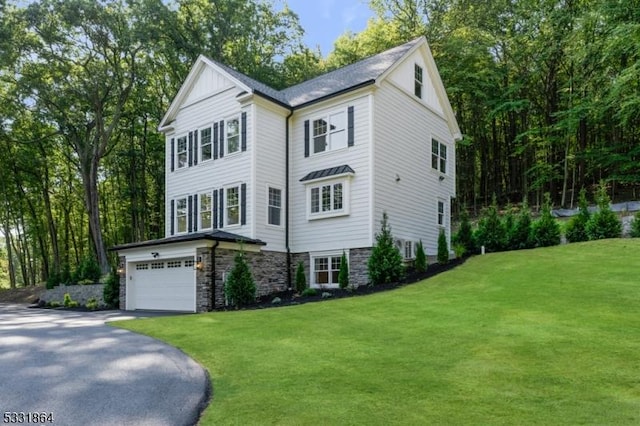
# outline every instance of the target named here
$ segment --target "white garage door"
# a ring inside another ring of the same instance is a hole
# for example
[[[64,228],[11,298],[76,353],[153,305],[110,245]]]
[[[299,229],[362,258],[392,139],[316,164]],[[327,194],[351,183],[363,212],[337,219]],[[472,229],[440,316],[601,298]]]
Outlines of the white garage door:
[[[182,259],[157,260],[132,264],[132,275],[131,286],[133,291],[134,309],[185,311],[195,312],[195,274],[193,258],[180,258]]]

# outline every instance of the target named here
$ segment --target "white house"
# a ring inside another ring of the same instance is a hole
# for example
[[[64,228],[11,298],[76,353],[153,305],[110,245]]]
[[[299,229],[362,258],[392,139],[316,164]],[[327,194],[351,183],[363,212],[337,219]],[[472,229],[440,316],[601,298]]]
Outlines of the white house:
[[[198,58],[158,128],[166,135],[166,238],[115,246],[121,258],[121,308],[205,311],[224,305],[223,283],[237,249],[245,250],[261,295],[290,288],[297,262],[303,262],[310,287],[336,287],[340,257],[344,250],[350,263],[350,282],[356,285],[367,284],[367,263],[383,213],[387,212],[394,237],[406,259],[415,256],[415,244],[422,239],[427,254],[436,254],[439,230],[450,234],[450,203],[455,194],[455,141],[460,138],[460,131],[425,37],[407,43],[279,92],[203,55]]]

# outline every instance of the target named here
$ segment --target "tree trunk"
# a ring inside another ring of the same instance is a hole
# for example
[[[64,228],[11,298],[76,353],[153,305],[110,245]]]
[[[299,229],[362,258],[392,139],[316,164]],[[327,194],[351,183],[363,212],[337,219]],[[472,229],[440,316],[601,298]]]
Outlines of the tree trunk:
[[[98,166],[97,161],[91,161],[90,167],[82,167],[83,171],[82,176],[84,192],[85,204],[87,210],[90,234],[96,258],[103,274],[109,273],[110,268],[103,240],[100,216],[99,198],[97,180],[98,182]]]
[[[5,236],[6,246],[7,250],[8,264],[8,269],[10,281],[10,288],[16,288],[16,281],[15,266],[13,258],[13,251],[11,233],[11,229],[7,220],[3,225],[3,232]]]

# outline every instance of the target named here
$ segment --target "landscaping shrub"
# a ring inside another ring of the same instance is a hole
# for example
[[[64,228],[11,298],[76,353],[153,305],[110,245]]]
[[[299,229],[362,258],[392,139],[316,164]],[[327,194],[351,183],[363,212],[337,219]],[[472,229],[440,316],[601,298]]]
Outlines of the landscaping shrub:
[[[511,250],[515,249],[512,244],[511,238],[515,225],[516,220],[514,213],[514,209],[512,205],[508,204],[505,208],[505,212],[501,218],[502,224],[505,234],[504,246],[503,249],[506,250]]]
[[[93,256],[89,255],[84,257],[78,266],[72,277],[72,281],[78,283],[85,280],[89,280],[92,282],[98,282],[100,278],[102,273],[99,265]]]
[[[404,275],[404,268],[402,255],[397,247],[394,243],[386,212],[384,212],[381,224],[381,232],[376,235],[376,243],[372,250],[372,253],[368,261],[368,273],[371,283],[375,285],[399,281]]]
[[[610,199],[607,193],[606,185],[602,181],[596,191],[596,202],[599,210],[591,216],[586,225],[585,230],[589,240],[594,240],[610,238],[617,238],[621,236],[622,228],[621,223],[617,216],[610,208]]]
[[[444,264],[448,263],[449,259],[449,250],[446,235],[444,229],[440,229],[440,231],[438,239],[438,243],[437,260],[439,264]]]
[[[469,215],[465,206],[463,206],[460,213],[460,226],[458,231],[453,237],[453,242],[454,248],[457,244],[463,246],[466,252],[471,253],[475,252],[477,250],[474,238],[472,226],[469,217]]]
[[[72,299],[69,293],[65,293],[64,296],[63,303],[64,307],[69,308],[73,308],[78,306],[78,302],[77,302],[73,300]]]
[[[349,284],[349,271],[347,258],[344,250],[341,259],[338,278],[339,286],[342,290],[348,288]]]
[[[515,221],[508,235],[509,245],[511,249],[516,250],[532,248],[534,245],[531,236],[531,229],[532,225],[531,212],[525,200],[521,209],[515,218]]]
[[[295,288],[297,293],[303,293],[304,291],[307,287],[306,282],[306,278],[304,269],[304,265],[302,261],[301,260],[298,264],[296,271],[295,282]]]
[[[503,250],[506,242],[506,232],[499,216],[496,196],[494,193],[492,204],[484,210],[478,223],[478,226],[473,236],[478,247],[485,246],[485,250],[488,252],[494,252]]]
[[[225,285],[225,295],[230,304],[237,307],[240,307],[254,302],[256,295],[256,286],[249,267],[245,259],[242,251],[239,251],[234,258],[234,265],[227,277]]]
[[[636,238],[640,238],[640,211],[638,211],[634,216],[634,218],[631,223],[631,229],[630,236]]]
[[[579,208],[579,213],[568,221],[565,230],[565,235],[568,242],[576,242],[587,241],[589,238],[586,231],[586,227],[591,215],[588,210],[588,205],[586,197],[586,191],[583,187],[579,194],[578,204]]]
[[[99,306],[99,302],[94,298],[90,298],[86,303],[86,308],[90,310],[97,310]]]
[[[416,251],[416,255],[414,265],[416,271],[420,273],[425,272],[428,266],[427,263],[426,256],[423,245],[422,241],[420,240],[417,245]]]
[[[302,291],[301,296],[313,296],[317,295],[317,290],[314,288],[307,288]]]
[[[60,276],[60,274],[54,271],[52,271],[49,275],[46,282],[46,288],[48,289],[52,289],[57,286],[61,283]]]
[[[461,258],[466,254],[466,250],[464,246],[460,244],[454,244],[453,246],[453,250],[455,255],[457,259]]]
[[[103,291],[103,298],[106,305],[112,308],[119,308],[119,301],[120,281],[118,273],[114,269],[106,280],[105,285]]]
[[[551,202],[549,193],[545,193],[544,198],[541,215],[539,219],[532,224],[532,239],[536,247],[546,247],[560,244],[561,238],[560,226],[551,214]]]

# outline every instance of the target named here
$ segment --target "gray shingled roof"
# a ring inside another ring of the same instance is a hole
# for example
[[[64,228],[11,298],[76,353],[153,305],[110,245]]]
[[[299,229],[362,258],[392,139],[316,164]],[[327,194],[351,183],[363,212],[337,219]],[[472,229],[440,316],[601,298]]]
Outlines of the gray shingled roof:
[[[249,244],[263,245],[267,244],[260,240],[248,238],[240,235],[218,230],[211,232],[203,232],[186,234],[158,239],[124,244],[113,247],[109,249],[115,251],[121,250],[174,243],[201,240],[205,240],[231,242],[241,242]]]
[[[256,92],[280,103],[292,107],[297,107],[368,84],[372,83],[423,39],[419,38],[349,65],[280,91],[276,90],[229,67],[215,60],[211,60],[235,78]]]
[[[342,165],[340,166],[334,167],[316,171],[311,172],[306,175],[300,180],[302,182],[322,178],[339,175],[347,173],[356,173],[350,166],[346,165]]]

